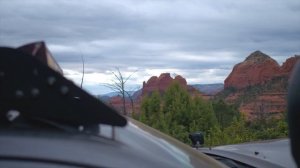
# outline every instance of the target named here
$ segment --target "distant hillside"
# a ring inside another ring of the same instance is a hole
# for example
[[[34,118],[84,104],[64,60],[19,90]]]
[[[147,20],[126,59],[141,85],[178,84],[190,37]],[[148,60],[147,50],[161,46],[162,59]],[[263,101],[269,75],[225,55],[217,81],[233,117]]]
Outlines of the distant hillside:
[[[105,102],[109,102],[111,98],[119,96],[120,96],[122,95],[118,92],[110,92],[110,93],[99,95],[96,96],[96,97]],[[136,95],[140,90],[136,91],[128,91],[128,92],[133,98],[134,100],[136,97]],[[125,97],[128,97],[128,95],[125,95]]]
[[[213,84],[200,84],[190,85],[193,87],[197,89],[202,93],[209,95],[213,95],[223,90],[224,86],[224,84],[220,83],[217,83]]]
[[[117,95],[121,96],[122,95],[118,92],[110,92],[110,93],[99,95],[102,97],[110,97],[119,96]],[[126,91],[131,95],[132,95],[137,91]],[[127,95],[124,96],[129,97]]]

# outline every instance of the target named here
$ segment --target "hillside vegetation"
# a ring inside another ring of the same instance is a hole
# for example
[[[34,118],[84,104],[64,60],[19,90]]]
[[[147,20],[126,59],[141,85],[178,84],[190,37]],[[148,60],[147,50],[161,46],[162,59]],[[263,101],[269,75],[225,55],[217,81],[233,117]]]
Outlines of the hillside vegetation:
[[[141,113],[133,115],[134,118],[179,140],[187,144],[191,144],[187,134],[198,131],[202,131],[205,135],[205,146],[212,146],[245,142],[259,140],[287,137],[287,125],[285,115],[283,115],[279,118],[268,118],[263,116],[250,121],[246,121],[245,118],[234,105],[228,105],[223,100],[207,101],[197,96],[192,97],[188,94],[187,90],[175,82],[168,88],[166,92],[162,94],[156,91],[142,98]]]

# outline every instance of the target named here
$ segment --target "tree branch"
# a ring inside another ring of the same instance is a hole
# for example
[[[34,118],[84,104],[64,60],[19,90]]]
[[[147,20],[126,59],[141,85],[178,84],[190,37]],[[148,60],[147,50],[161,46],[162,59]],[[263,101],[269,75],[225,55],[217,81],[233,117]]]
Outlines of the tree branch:
[[[84,78],[85,72],[85,62],[83,56],[84,55],[80,52],[81,53],[82,67],[82,78],[80,87],[82,88]]]

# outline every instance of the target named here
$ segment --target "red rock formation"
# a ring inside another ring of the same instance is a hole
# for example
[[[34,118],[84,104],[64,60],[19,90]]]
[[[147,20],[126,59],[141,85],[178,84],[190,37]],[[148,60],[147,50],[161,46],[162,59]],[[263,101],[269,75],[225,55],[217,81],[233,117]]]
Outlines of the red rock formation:
[[[153,76],[146,82],[143,82],[142,95],[137,97],[134,101],[133,108],[132,110],[132,106],[130,100],[127,98],[125,102],[126,109],[129,114],[133,111],[137,112],[137,114],[140,110],[140,105],[142,97],[142,96],[149,95],[151,92],[158,91],[161,93],[164,93],[172,83],[177,82],[184,88],[186,88],[189,93],[193,96],[199,95],[201,96],[200,92],[193,87],[187,85],[187,83],[186,79],[179,75],[178,75],[173,79],[170,75],[170,73],[162,73],[159,77]],[[108,103],[108,104],[115,108],[117,110],[121,112],[122,110],[123,104],[122,97],[120,96],[115,96],[111,98],[110,99]]]
[[[122,104],[122,97],[118,95],[116,96],[114,96],[110,98],[109,103],[110,104],[118,105],[121,106]]]
[[[148,81],[143,83],[142,94],[142,95],[146,95],[154,91],[158,91],[161,93],[166,91],[167,89],[172,83],[176,81],[177,82],[183,87],[188,88],[186,80],[181,76],[179,75],[174,78],[176,79],[173,79],[170,75],[170,73],[163,73],[158,77],[154,76],[149,79]]]
[[[270,116],[279,117],[281,113],[286,111],[286,99],[287,93],[285,92],[274,92],[272,93],[264,93],[258,96],[254,101],[243,103],[240,105],[239,110],[240,111],[246,115],[249,120],[261,117],[264,115],[266,116]]]
[[[284,62],[282,66],[279,66],[277,62],[265,54],[259,51],[256,51],[248,56],[242,63],[235,65],[230,75],[226,79],[224,83],[225,85],[225,89],[231,88],[235,88],[236,90],[232,92],[225,97],[225,102],[232,104],[239,104],[239,110],[245,114],[249,119],[256,118],[257,114],[262,113],[269,116],[279,116],[282,112],[286,111],[286,99],[288,80],[287,80],[291,74],[293,69],[296,64],[300,59],[300,56],[295,55],[294,57],[289,58]],[[259,92],[255,91],[248,90],[247,86],[254,86],[255,84],[255,88],[260,90]],[[246,100],[245,97],[249,97]]]
[[[182,86],[186,87],[187,86],[187,82],[186,79],[179,75],[177,75],[174,80],[180,83],[181,85],[182,83]]]
[[[147,84],[144,80],[143,84],[142,95],[145,93],[147,93],[153,91],[157,89],[158,82],[158,78],[156,76],[152,76],[147,82]]]
[[[280,68],[280,75],[285,75],[290,76],[291,73],[293,69],[297,62],[298,61],[300,60],[300,56],[298,55],[293,56],[295,57],[291,57],[286,60],[282,65]]]
[[[173,81],[173,78],[171,78],[170,73],[162,73],[158,78],[157,83],[157,87],[159,90],[160,91],[164,91],[170,86]]]
[[[251,54],[246,58],[244,62],[235,65],[232,71],[229,76],[225,79],[224,84],[224,88],[235,87],[233,88],[241,89],[251,85],[262,84],[271,79],[272,79],[273,75],[279,73],[280,69],[280,67],[277,62],[267,55],[259,51],[255,51],[255,52]]]
[[[121,96],[117,95],[118,96],[114,96],[109,99],[108,104],[109,105],[121,113],[122,113],[123,107],[123,100]],[[126,110],[129,115],[133,112],[135,112],[139,110],[140,103],[139,100],[135,100],[132,105],[131,102],[129,99],[130,98],[125,98],[125,106]]]
[[[273,59],[267,55],[259,51],[255,51],[255,52],[251,54],[242,62],[234,66],[232,71],[229,76],[225,79],[224,84],[224,88],[232,87],[238,89],[240,89],[259,84],[263,84],[275,77],[281,76],[285,76],[289,77],[295,64],[300,60],[300,56],[295,55],[294,57],[290,57],[284,62],[282,66],[281,66]]]

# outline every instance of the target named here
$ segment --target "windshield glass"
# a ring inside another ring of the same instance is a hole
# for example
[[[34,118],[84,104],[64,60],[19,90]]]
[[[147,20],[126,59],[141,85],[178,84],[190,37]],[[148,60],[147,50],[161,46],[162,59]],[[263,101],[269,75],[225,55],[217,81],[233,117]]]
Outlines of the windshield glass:
[[[122,114],[140,121],[186,144],[196,147],[206,147],[288,137],[288,128],[286,119],[288,82],[295,66],[300,59],[300,4],[299,0],[273,1],[247,0],[243,1],[224,0],[212,1],[157,0],[151,1],[128,0],[116,1],[102,1],[90,0],[86,1],[48,0],[29,0],[25,2],[17,0],[0,0],[0,45],[16,48],[28,43],[43,41],[53,58],[47,57],[48,61],[65,77]],[[201,134],[201,141],[190,140],[191,133]]]

